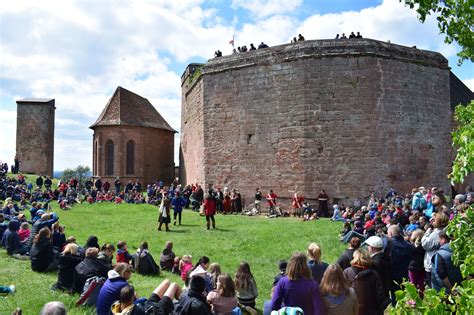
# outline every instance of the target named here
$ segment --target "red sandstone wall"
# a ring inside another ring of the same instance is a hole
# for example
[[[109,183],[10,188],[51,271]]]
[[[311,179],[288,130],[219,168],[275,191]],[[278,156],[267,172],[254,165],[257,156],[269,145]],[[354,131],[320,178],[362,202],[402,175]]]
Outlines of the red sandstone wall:
[[[182,131],[180,145],[180,179],[181,183],[204,183],[204,178],[205,168],[203,163],[204,159],[204,132],[203,83],[199,78],[197,81],[190,83],[188,79],[183,84],[181,124]]]
[[[54,130],[55,112],[54,101],[47,103],[17,103],[17,123],[16,146],[16,150],[19,155],[20,161],[20,172],[53,176],[54,148]]]
[[[273,189],[277,194],[290,197],[296,190],[302,191],[307,197],[314,198],[320,189],[325,189],[331,197],[352,199],[368,195],[370,191],[384,193],[391,186],[400,191],[409,191],[412,187],[437,185],[450,192],[446,176],[449,172],[450,129],[449,72],[445,59],[438,54],[372,41],[349,42],[318,41],[276,47],[268,53],[258,51],[254,58],[252,53],[210,61],[203,69],[202,84],[195,86],[187,95],[203,95],[203,122],[200,113],[194,110],[202,107],[200,97],[183,99],[183,112],[188,124],[182,124],[182,138],[186,147],[184,157],[186,180],[193,181],[196,173],[204,172],[203,185],[238,187],[249,202],[256,186],[266,191]],[[204,159],[202,165],[195,161],[204,142]],[[204,139],[197,132],[203,125]],[[332,44],[336,51],[327,51]]]
[[[140,127],[120,126],[100,126],[94,128],[93,144],[98,143],[97,150],[94,148],[94,176],[99,176],[108,181],[112,184],[118,175],[123,183],[138,179],[145,185],[153,182],[158,179],[162,179],[168,182],[173,179],[174,171],[174,136],[173,132],[159,129]],[[114,176],[105,176],[106,165],[105,158],[105,144],[108,139],[114,140],[114,155],[115,159],[114,166]],[[135,152],[134,175],[126,174],[126,145],[129,140],[135,141]]]

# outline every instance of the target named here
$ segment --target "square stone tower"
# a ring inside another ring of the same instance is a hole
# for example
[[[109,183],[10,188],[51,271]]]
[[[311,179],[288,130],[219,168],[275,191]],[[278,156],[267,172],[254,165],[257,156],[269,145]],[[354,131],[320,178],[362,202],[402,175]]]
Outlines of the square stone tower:
[[[28,99],[22,99],[17,101],[17,122],[16,145],[16,150],[20,160],[19,172],[28,173],[53,176],[54,144],[55,103],[55,99],[45,98],[30,98]]]

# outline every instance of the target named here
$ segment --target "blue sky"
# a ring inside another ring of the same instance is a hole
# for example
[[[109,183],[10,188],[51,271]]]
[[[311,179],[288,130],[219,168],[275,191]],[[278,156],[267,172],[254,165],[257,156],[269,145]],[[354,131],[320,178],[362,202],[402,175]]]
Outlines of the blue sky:
[[[365,37],[440,52],[449,60],[452,71],[472,89],[474,88],[474,66],[466,61],[461,67],[457,67],[457,46],[444,44],[444,36],[440,35],[434,17],[429,18],[424,24],[419,23],[414,12],[396,0],[373,1],[369,0],[318,0],[314,1],[262,0],[182,0],[178,1],[158,0],[121,0],[45,1],[4,1],[0,15],[0,127],[0,160],[11,162],[15,153],[16,115],[16,99],[28,97],[49,97],[56,98],[55,171],[80,164],[92,165],[92,131],[88,128],[96,119],[118,85],[122,86],[144,97],[148,98],[174,129],[180,131],[180,77],[188,63],[203,62],[212,57],[215,50],[220,49],[226,55],[233,49],[228,43],[234,35],[236,45],[265,42],[271,46],[288,42],[300,32],[308,39],[332,38],[337,33],[360,31]],[[179,133],[176,137],[176,149],[179,143]]]

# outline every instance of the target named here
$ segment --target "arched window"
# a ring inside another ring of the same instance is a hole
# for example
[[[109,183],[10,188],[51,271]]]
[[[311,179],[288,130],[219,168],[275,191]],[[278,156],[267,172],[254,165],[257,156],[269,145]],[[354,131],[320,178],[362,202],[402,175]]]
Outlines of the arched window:
[[[113,175],[114,171],[114,142],[110,139],[106,141],[105,146],[105,158],[106,156],[105,163],[105,175]]]
[[[129,140],[127,143],[126,148],[126,174],[129,175],[133,175],[134,173],[134,149],[135,145],[133,140]]]

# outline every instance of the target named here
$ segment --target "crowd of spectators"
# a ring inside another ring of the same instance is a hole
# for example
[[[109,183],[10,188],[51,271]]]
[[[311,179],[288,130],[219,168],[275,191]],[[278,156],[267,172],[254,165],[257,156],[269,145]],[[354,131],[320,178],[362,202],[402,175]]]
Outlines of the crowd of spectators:
[[[141,243],[135,253],[130,253],[126,241],[100,245],[97,237],[91,236],[82,247],[73,236],[66,237],[65,227],[60,225],[58,213],[50,212],[48,205],[52,200],[83,202],[117,202],[117,197],[134,203],[137,195],[142,194],[140,182],[128,182],[123,190],[119,181],[114,183],[115,191],[100,181],[80,183],[74,180],[61,182],[54,189],[48,178],[38,177],[35,189],[19,174],[14,177],[1,176],[0,197],[3,203],[0,213],[0,243],[13,258],[30,260],[32,272],[48,272],[57,270],[58,278],[52,289],[78,294],[78,304],[94,305],[98,314],[143,314],[151,308],[161,314],[238,314],[243,311],[252,314],[257,314],[258,281],[253,276],[249,262],[240,262],[233,275],[221,271],[220,265],[204,255],[193,264],[193,257],[181,249],[182,257],[175,254],[172,242],[166,242],[157,264],[151,253],[147,242]],[[314,243],[309,244],[306,253],[296,252],[287,260],[280,261],[274,281],[270,299],[263,304],[263,314],[269,314],[284,307],[307,314],[382,314],[388,305],[396,303],[396,293],[404,279],[414,283],[422,298],[426,286],[439,290],[443,287],[448,293],[463,280],[458,267],[454,266],[451,259],[450,237],[444,230],[452,218],[464,214],[473,201],[474,194],[468,186],[464,194],[457,194],[450,205],[440,189],[420,187],[403,196],[391,188],[383,199],[372,194],[366,203],[359,201],[352,206],[334,204],[332,220],[343,225],[340,241],[348,244],[348,248],[331,264],[324,259],[322,245]],[[142,202],[159,203],[160,195],[185,196],[182,205],[198,210],[204,198],[203,189],[197,184],[181,188],[177,179],[167,187],[162,181],[146,187],[147,196]],[[149,275],[159,274],[162,270],[180,275],[184,283],[184,287],[165,279],[148,298],[138,298],[128,281],[134,273]],[[219,202],[220,212],[227,213],[239,210],[238,190],[210,191]],[[260,190],[256,189],[254,208],[259,208],[261,200],[266,198],[270,208],[276,205],[276,195],[271,191],[264,197]],[[304,198],[298,191],[293,198],[293,215],[304,218]],[[321,216],[328,210],[328,195],[322,190],[318,197]],[[112,200],[96,199],[99,194],[105,195],[112,194]],[[15,291],[13,286],[0,287],[3,292]],[[28,210],[30,220],[24,215]],[[180,216],[174,218],[180,222]]]

